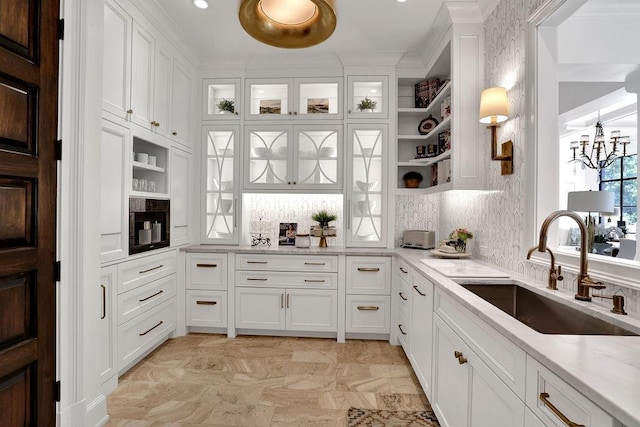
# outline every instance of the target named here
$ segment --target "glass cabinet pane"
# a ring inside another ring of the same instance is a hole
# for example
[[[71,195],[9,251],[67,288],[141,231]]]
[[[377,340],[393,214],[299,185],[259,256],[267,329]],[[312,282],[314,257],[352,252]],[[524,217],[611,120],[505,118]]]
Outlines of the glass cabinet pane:
[[[235,219],[236,215],[236,189],[234,185],[235,173],[236,146],[237,130],[207,130],[205,134],[206,140],[206,202],[205,209],[206,221],[204,233],[206,239],[233,239],[236,231]]]
[[[339,85],[336,81],[335,83],[300,83],[298,86],[298,103],[297,114],[305,116],[314,116],[312,117],[331,115],[336,115],[340,114],[339,103]]]
[[[285,129],[263,130],[248,130],[248,177],[244,186],[257,188],[264,187],[276,187],[282,185],[290,185],[290,181],[288,167],[288,151],[289,147],[288,138],[288,131],[286,127]]]
[[[270,83],[260,84],[252,83],[248,85],[249,98],[250,116],[258,116],[262,118],[267,117],[277,118],[283,115],[288,115],[290,111],[288,103],[289,101],[289,83]]]
[[[240,102],[239,79],[205,79],[203,87],[203,107],[202,116],[203,120],[235,120],[239,118],[240,107],[239,102]]]
[[[341,188],[341,183],[342,133],[339,127],[327,126],[313,126],[315,127],[295,128],[298,146],[295,163],[297,167],[296,174],[296,185],[300,188],[304,187],[323,188]]]
[[[348,79],[349,88],[348,93],[348,116],[351,118],[386,118],[388,114],[388,76],[349,76]]]

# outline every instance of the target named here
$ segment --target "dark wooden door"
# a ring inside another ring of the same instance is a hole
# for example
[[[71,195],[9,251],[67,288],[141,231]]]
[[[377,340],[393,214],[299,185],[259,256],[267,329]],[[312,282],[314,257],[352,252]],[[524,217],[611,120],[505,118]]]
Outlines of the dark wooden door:
[[[59,0],[0,0],[0,427],[55,426],[55,417],[56,285],[55,281],[56,213],[56,161],[58,54],[57,25],[59,14]]]

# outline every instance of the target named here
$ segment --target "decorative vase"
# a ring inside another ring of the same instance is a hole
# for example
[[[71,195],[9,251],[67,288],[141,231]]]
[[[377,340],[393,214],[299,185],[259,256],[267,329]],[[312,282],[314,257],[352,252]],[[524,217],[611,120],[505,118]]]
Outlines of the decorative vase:
[[[455,248],[458,253],[465,253],[466,251],[466,241],[461,239],[457,239],[455,243]]]

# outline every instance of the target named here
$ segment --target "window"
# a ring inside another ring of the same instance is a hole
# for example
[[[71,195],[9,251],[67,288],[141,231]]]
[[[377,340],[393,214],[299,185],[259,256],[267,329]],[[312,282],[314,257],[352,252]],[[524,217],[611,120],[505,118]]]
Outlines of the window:
[[[637,206],[637,154],[617,158],[609,167],[601,170],[600,175],[600,190],[610,191],[614,193],[614,204],[619,210],[620,213],[617,221],[624,221],[627,228],[637,224],[638,211]]]

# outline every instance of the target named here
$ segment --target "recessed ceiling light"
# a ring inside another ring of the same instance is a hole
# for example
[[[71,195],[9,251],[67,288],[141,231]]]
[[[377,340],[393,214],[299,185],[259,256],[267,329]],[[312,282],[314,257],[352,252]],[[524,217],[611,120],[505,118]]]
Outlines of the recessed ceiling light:
[[[370,92],[372,93],[376,93],[379,91],[376,89],[371,89]]]
[[[408,0],[397,0],[397,2],[405,2]]]
[[[206,0],[193,0],[193,4],[197,7],[201,9],[206,9],[208,8],[208,4]]]

